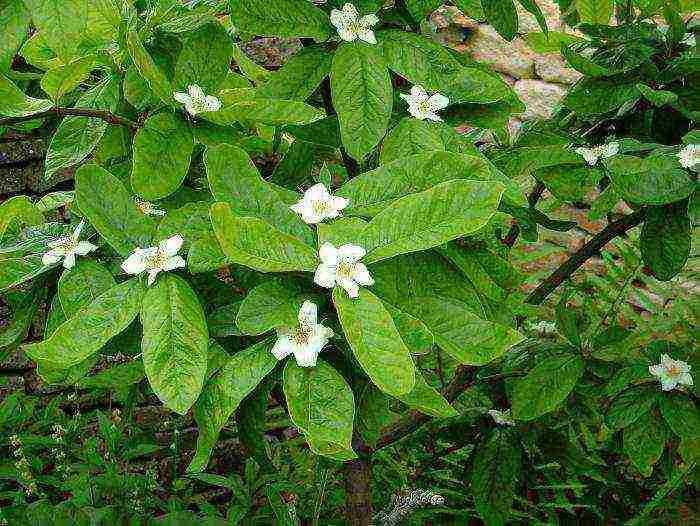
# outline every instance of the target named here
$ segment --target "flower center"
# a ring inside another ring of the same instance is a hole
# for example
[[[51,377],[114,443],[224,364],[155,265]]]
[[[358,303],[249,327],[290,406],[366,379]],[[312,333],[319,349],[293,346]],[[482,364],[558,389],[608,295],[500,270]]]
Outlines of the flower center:
[[[670,376],[674,377],[679,375],[680,371],[677,365],[670,365],[666,367],[667,374]]]
[[[348,27],[349,31],[355,34],[359,33],[360,32],[362,28],[359,22],[360,21],[353,21],[349,23]]]
[[[348,261],[342,261],[338,264],[336,273],[339,277],[347,279],[352,279],[355,271],[355,263]]]
[[[425,100],[418,103],[418,108],[421,112],[426,114],[430,112],[430,105],[428,100]]]
[[[168,256],[160,251],[157,251],[154,255],[150,257],[146,260],[146,264],[148,268],[152,269],[159,268],[163,268],[168,260]]]
[[[293,331],[292,335],[292,339],[295,344],[302,346],[307,345],[313,333],[311,327],[305,324],[302,324]]]
[[[66,252],[68,252],[75,248],[78,242],[78,240],[70,236],[67,236],[60,238],[56,241],[56,245],[58,246]]]
[[[320,200],[316,200],[312,201],[311,206],[315,214],[320,215],[326,212],[330,208],[327,202]]]
[[[137,205],[141,212],[145,214],[147,214],[153,209],[153,205],[149,202],[144,200],[137,200]]]

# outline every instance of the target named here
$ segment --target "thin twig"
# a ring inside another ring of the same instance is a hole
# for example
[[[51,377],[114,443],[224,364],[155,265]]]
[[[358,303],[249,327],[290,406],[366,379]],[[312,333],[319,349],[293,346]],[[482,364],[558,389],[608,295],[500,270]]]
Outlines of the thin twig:
[[[588,260],[596,254],[613,239],[624,234],[629,230],[643,222],[645,215],[644,208],[625,216],[617,221],[610,224],[595,236],[558,268],[546,279],[528,296],[526,303],[537,305],[541,304],[554,290],[566,280]]]
[[[137,123],[123,117],[115,115],[106,110],[87,108],[73,108],[55,107],[43,112],[27,116],[0,118],[0,126],[16,124],[55,115],[60,116],[79,116],[97,118],[102,120],[110,124],[124,126],[136,131],[139,127]]]

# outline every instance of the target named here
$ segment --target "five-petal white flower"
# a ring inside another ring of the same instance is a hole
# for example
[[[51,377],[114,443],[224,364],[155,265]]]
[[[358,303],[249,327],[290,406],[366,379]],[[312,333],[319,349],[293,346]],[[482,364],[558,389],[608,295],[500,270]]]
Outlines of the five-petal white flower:
[[[166,216],[166,211],[156,208],[154,204],[148,201],[143,200],[139,199],[136,199],[136,203],[138,208],[144,215],[157,216]]]
[[[368,286],[374,285],[374,281],[365,265],[358,261],[367,254],[364,248],[355,245],[346,244],[336,248],[333,244],[326,242],[320,247],[319,254],[321,262],[316,270],[314,278],[315,283],[322,287],[333,288],[336,284],[344,289],[348,294],[350,298],[357,298],[359,294],[359,285]]]
[[[301,215],[303,220],[308,224],[316,224],[321,222],[326,219],[331,219],[339,217],[343,209],[348,206],[349,200],[344,198],[332,196],[323,183],[318,183],[307,190],[302,199],[289,208],[295,212]]]
[[[81,221],[77,226],[72,234],[60,238],[54,241],[47,243],[49,250],[43,254],[42,261],[43,265],[47,266],[55,264],[63,259],[63,268],[70,269],[74,267],[77,255],[83,256],[97,250],[97,246],[89,242],[79,240],[80,235],[84,226],[84,221]]]
[[[501,410],[492,409],[487,412],[492,418],[497,425],[506,426],[513,426],[515,423],[512,418],[510,410],[501,411]]]
[[[700,144],[689,144],[678,153],[679,161],[682,167],[694,170],[700,168]]]
[[[606,159],[616,155],[619,151],[619,142],[612,142],[610,143],[596,146],[592,148],[579,147],[575,149],[575,152],[582,156],[587,163],[591,166],[596,165],[600,159]]]
[[[176,235],[159,243],[158,247],[151,247],[144,249],[136,248],[130,256],[122,263],[121,267],[127,274],[138,275],[144,272],[148,272],[148,286],[152,285],[160,272],[165,272],[185,267],[186,263],[184,259],[177,254],[182,246],[184,240],[181,236]]]
[[[221,107],[221,103],[219,99],[210,95],[206,95],[200,86],[195,85],[188,85],[188,93],[178,92],[174,92],[173,96],[175,100],[185,105],[186,110],[192,117],[203,112],[211,112],[218,111]]]
[[[449,99],[440,93],[436,93],[429,95],[421,85],[414,85],[411,89],[410,94],[400,94],[400,97],[408,103],[409,107],[409,113],[418,120],[429,120],[438,122],[442,122],[442,118],[436,113],[449,105]]]
[[[331,329],[319,324],[317,319],[318,315],[317,307],[312,301],[305,301],[299,310],[298,317],[299,324],[296,328],[282,327],[277,329],[277,340],[271,352],[280,361],[290,354],[294,354],[297,364],[301,367],[312,367],[316,365],[318,355],[334,333]]]
[[[669,391],[674,389],[679,385],[693,386],[693,380],[690,372],[691,366],[684,361],[676,360],[665,354],[662,354],[660,364],[649,366],[649,372],[654,376],[658,378],[661,384],[663,391]]]
[[[342,11],[335,9],[331,10],[330,20],[337,30],[338,34],[343,41],[351,42],[358,39],[370,44],[377,44],[377,42],[372,27],[380,21],[375,14],[366,15],[360,18],[357,8],[351,3],[345,3]]]

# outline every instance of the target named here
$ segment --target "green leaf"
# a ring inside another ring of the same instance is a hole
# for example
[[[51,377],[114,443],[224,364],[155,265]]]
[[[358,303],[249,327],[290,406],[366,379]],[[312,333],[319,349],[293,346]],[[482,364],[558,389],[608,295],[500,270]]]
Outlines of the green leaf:
[[[587,117],[604,114],[617,109],[624,104],[639,98],[639,92],[633,84],[620,83],[618,80],[586,78],[574,84],[561,103],[582,117]]]
[[[51,101],[46,99],[38,99],[27,96],[8,79],[4,75],[0,74],[0,115],[11,117],[24,117],[47,111],[52,107]]]
[[[42,255],[27,255],[22,257],[4,259],[0,260],[0,293],[4,293],[9,289],[25,282],[37,276],[55,268],[55,266],[45,266],[42,262]]]
[[[145,377],[145,373],[143,363],[141,359],[136,359],[130,362],[114,365],[107,369],[99,372],[96,375],[83,378],[78,382],[77,387],[81,389],[97,389],[116,390],[139,383]]]
[[[48,181],[54,174],[78,164],[85,160],[94,150],[104,135],[108,125],[104,120],[97,118],[70,116],[63,120],[51,141],[46,155],[44,179]],[[75,106],[83,108],[90,108],[113,111],[116,107],[119,99],[119,86],[118,77],[109,77],[86,92],[78,100]]]
[[[412,354],[422,355],[430,352],[435,342],[433,335],[423,321],[404,311],[388,303],[384,303],[385,307],[389,311],[400,334],[402,339]]]
[[[641,416],[649,412],[656,404],[658,399],[656,389],[645,386],[636,386],[623,391],[620,395],[616,397],[610,405],[605,418],[606,424],[613,432],[623,428],[627,427],[633,423]]]
[[[294,360],[289,360],[285,366],[283,378],[283,387],[289,413],[294,425],[303,432],[312,451],[318,454],[334,457],[351,458],[355,457],[351,444],[355,409],[354,399],[352,391],[342,376],[332,367],[321,359],[314,368],[300,368]]]
[[[561,53],[571,67],[572,67],[583,74],[590,77],[606,77],[615,75],[622,72],[618,69],[614,69],[598,64],[581,53],[576,52],[573,48],[577,46],[566,45],[564,40],[561,47]],[[573,43],[578,44],[578,42]]]
[[[7,0],[0,5],[0,26],[3,30],[3,37],[0,43],[0,72],[6,72],[10,70],[14,58],[17,52],[26,39],[29,29],[31,21],[31,17],[22,0]]]
[[[288,38],[298,38],[302,37],[313,38],[320,41],[326,40],[330,34],[331,26],[327,15],[311,3],[305,0],[230,0],[230,6],[231,20],[234,26],[247,33],[260,36],[272,36]]]
[[[90,31],[88,12],[88,0],[25,0],[25,4],[32,13],[32,20],[37,29],[41,32],[46,42],[49,46],[64,63],[74,57],[82,41],[89,35],[85,34]]]
[[[206,383],[194,408],[194,416],[199,428],[196,453],[187,469],[189,473],[204,471],[221,430],[243,399],[254,390],[263,378],[273,370],[277,362],[271,352],[272,344],[269,340],[255,344],[231,357],[221,370]]]
[[[700,410],[695,402],[687,396],[675,393],[665,393],[660,399],[660,404],[661,413],[666,422],[673,431],[679,436],[684,439],[700,437]]]
[[[680,203],[675,205],[663,207],[648,207],[641,233],[640,244],[643,260],[657,279],[661,281],[669,281],[683,269],[690,255],[691,247],[691,227],[686,207]]]
[[[175,192],[181,185],[185,178],[189,169],[194,145],[194,139],[187,123],[182,117],[169,113],[160,113],[149,118],[139,130],[134,139],[133,148],[133,167],[131,175],[131,182],[135,192],[146,200],[157,200],[168,196]]]
[[[183,47],[178,57],[175,69],[174,86],[179,91],[185,92],[189,84],[195,84],[199,86],[209,95],[215,94],[228,74],[233,50],[232,40],[222,25],[218,23],[209,23],[189,33],[187,38],[183,43]]]
[[[90,55],[78,58],[66,64],[58,66],[48,71],[41,80],[41,87],[58,106],[62,97],[76,88],[86,79],[99,63],[98,59],[96,55]]]
[[[343,290],[336,288],[333,292],[333,299],[343,330],[354,355],[373,383],[383,391],[393,396],[399,396],[409,393],[415,385],[415,367],[409,350],[405,345],[389,313],[379,299],[366,289],[360,289],[359,299],[350,299]]]
[[[44,219],[43,215],[36,207],[27,196],[20,195],[9,198],[0,204],[0,241],[3,237],[12,221],[16,221],[21,225],[33,226],[43,223]]]
[[[637,469],[646,477],[651,476],[654,466],[662,455],[668,435],[668,427],[650,411],[642,415],[623,431],[623,449]]]
[[[418,23],[425,19],[443,4],[444,2],[440,0],[405,0],[405,5],[411,15]]]
[[[518,17],[514,2],[511,0],[481,0],[481,4],[488,23],[493,26],[496,31],[506,40],[511,41],[517,33],[518,27]]]
[[[668,105],[672,105],[678,101],[678,95],[670,91],[664,90],[655,90],[639,82],[636,87],[644,97],[657,107],[662,107]]]
[[[139,39],[138,33],[132,30],[127,35],[127,44],[130,55],[134,63],[142,78],[145,79],[154,95],[155,95],[168,105],[174,104],[172,83],[166,75],[154,61]]]
[[[301,305],[308,296],[300,289],[299,284],[289,280],[273,279],[263,283],[252,289],[241,304],[236,319],[236,324],[244,334],[253,335],[263,334],[273,329],[284,326],[295,327],[298,323],[298,315]]]
[[[92,260],[83,258],[77,260],[76,264],[72,269],[64,271],[58,283],[58,296],[66,319],[70,319],[82,309],[92,303],[102,294],[116,285],[111,273],[103,266]]]
[[[677,157],[658,155],[645,158],[623,155],[618,155],[607,162],[610,178],[617,193],[624,199],[632,203],[655,205],[662,205],[682,200],[689,196],[695,188],[695,183],[690,175],[680,167]]]
[[[536,365],[526,376],[515,383],[512,396],[512,409],[514,418],[518,420],[532,420],[557,408],[569,395],[584,371],[584,363],[580,356],[566,353],[561,355],[547,358]]]
[[[559,53],[560,51],[564,54],[564,47],[584,40],[581,38],[567,33],[552,31],[548,31],[548,33],[532,32],[528,33],[525,38],[528,45],[531,49],[537,53]],[[570,63],[571,66],[576,68],[576,66]],[[568,57],[564,55],[567,60]]]
[[[28,356],[39,362],[45,362],[54,367],[65,369],[78,364],[95,354],[111,339],[122,332],[134,321],[140,310],[143,293],[143,287],[138,279],[132,279],[113,287],[102,294],[64,323],[45,341],[29,345],[24,349]]]
[[[95,165],[87,165],[80,168],[76,173],[75,180],[77,205],[90,223],[111,246],[122,256],[126,257],[137,247],[144,248],[150,246],[155,226],[154,221],[139,210],[135,202],[119,179],[102,168]]]
[[[556,197],[561,200],[571,202],[582,202],[588,193],[594,189],[596,183],[600,176],[600,172],[597,169],[586,166],[559,165],[555,166],[545,167],[534,171],[533,175],[537,180],[542,182],[549,191]]]
[[[582,22],[589,24],[607,25],[613,14],[613,0],[575,0],[575,4]]]
[[[506,187],[505,195],[514,202],[526,204],[525,199],[518,185],[503,174],[488,161],[479,157],[449,152],[434,152],[409,156],[389,163],[353,178],[338,190],[337,195],[350,199],[350,205],[343,211],[347,215],[355,215],[367,217],[374,216],[404,196],[426,191],[441,183],[457,180],[497,181]]]
[[[459,414],[437,390],[428,384],[421,373],[417,372],[415,376],[415,383],[414,387],[409,393],[396,397],[410,407],[430,416],[437,418],[446,418],[456,416]]]
[[[180,414],[185,414],[197,399],[202,389],[207,369],[208,331],[205,316],[196,294],[184,280],[173,274],[169,273],[160,277],[144,296],[141,308],[141,320],[143,327],[142,353],[146,374],[154,391],[166,407]]]
[[[331,72],[331,84],[333,104],[338,114],[343,144],[349,155],[360,161],[380,142],[387,130],[392,111],[393,91],[390,76],[384,58],[375,47],[357,43],[342,43],[335,52]]]
[[[519,2],[524,9],[535,17],[541,30],[546,36],[548,33],[548,29],[545,17],[541,9],[534,0],[519,0]]]
[[[471,486],[476,505],[477,512],[487,526],[505,526],[508,522],[521,468],[521,452],[520,447],[508,432],[497,430],[484,443],[477,447],[474,457],[474,463],[471,476]]]
[[[247,153],[237,146],[222,145],[208,148],[204,157],[204,161],[211,193],[217,201],[228,203],[233,213],[241,216],[258,217],[270,223],[281,231],[309,244],[314,242],[313,232],[287,204],[281,200],[273,185],[263,180]]]
[[[484,227],[497,210],[504,188],[501,184],[462,180],[455,180],[439,184],[426,191],[404,197],[391,204],[374,218],[363,232],[363,243],[368,251],[365,260],[369,263],[392,257],[396,255],[424,250],[477,231]]]
[[[216,338],[222,338],[230,336],[243,336],[244,334],[236,324],[236,319],[241,303],[240,301],[218,307],[208,316],[207,321],[211,337]]]
[[[292,56],[281,69],[272,75],[269,81],[260,87],[256,92],[260,97],[283,100],[304,101],[310,97],[326,76],[330,74],[332,55],[322,46],[311,46],[303,48]]]
[[[285,233],[284,233],[260,218],[235,216],[228,203],[217,203],[212,206],[210,211],[214,231],[224,253],[230,261],[264,272],[314,271],[318,263],[316,252],[312,247]]]
[[[271,76],[271,72],[259,65],[248,57],[243,49],[238,44],[234,44],[233,51],[233,58],[238,68],[244,76],[257,86],[263,84],[269,80]]]

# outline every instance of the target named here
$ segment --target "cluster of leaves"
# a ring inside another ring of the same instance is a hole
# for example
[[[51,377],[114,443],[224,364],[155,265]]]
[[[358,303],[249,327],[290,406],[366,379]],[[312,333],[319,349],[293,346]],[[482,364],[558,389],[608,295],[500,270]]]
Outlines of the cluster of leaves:
[[[696,166],[680,159],[697,142],[697,48],[684,41],[688,27],[673,6],[661,6],[669,27],[664,33],[648,17],[660,10],[629,11],[616,28],[596,23],[577,1],[584,38],[562,41],[562,55],[585,76],[568,94],[555,121],[526,129],[513,145],[480,149],[451,126],[464,123],[502,138],[510,115],[524,110],[514,91],[494,73],[420,33],[420,25],[442,2],[357,0],[358,14],[377,16],[346,22],[352,31],[373,19],[371,36],[349,41],[335,22],[340,1],[317,6],[306,0],[235,0],[186,6],[174,1],[66,0],[59,9],[49,0],[11,0],[1,12],[10,38],[0,50],[0,125],[19,132],[56,125],[44,163],[46,183],[73,178],[75,187],[35,199],[21,195],[0,203],[0,290],[14,317],[0,334],[3,355],[22,345],[40,307],[49,304],[43,338],[22,347],[46,383],[75,387],[106,376],[114,385],[139,383],[143,378],[166,407],[182,415],[192,412],[198,425],[197,449],[186,471],[201,478],[223,428],[235,413],[240,440],[263,470],[271,465],[263,434],[268,398],[274,394],[314,453],[341,463],[366,453],[353,448],[353,433],[366,450],[383,446],[382,430],[408,409],[436,418],[439,431],[459,445],[469,440],[466,477],[477,512],[488,524],[503,524],[512,513],[531,513],[527,499],[513,503],[525,481],[538,479],[522,459],[556,459],[568,477],[604,478],[605,455],[625,454],[639,474],[648,477],[666,450],[668,473],[678,457],[689,474],[698,456],[697,402],[692,392],[661,393],[648,368],[667,354],[699,368],[694,350],[640,341],[632,329],[612,323],[609,311],[593,317],[585,294],[563,296],[555,313],[561,340],[523,341],[523,317],[542,315],[516,291],[525,278],[510,262],[507,225],[525,242],[535,242],[541,229],[569,232],[576,223],[549,218],[523,192],[533,179],[561,202],[580,203],[598,186],[605,189],[591,205],[591,213],[604,218],[622,201],[634,211],[617,235],[642,222],[641,257],[651,276],[668,281],[685,267],[691,245],[690,222],[697,222]],[[311,300],[334,335],[315,367],[301,367],[292,356],[279,363],[276,342],[299,324],[300,308]],[[327,245],[360,247],[367,275],[356,293],[339,279],[332,292],[317,279]],[[300,47],[277,72],[264,69],[246,57],[241,42],[257,36],[299,39]],[[291,208],[318,182],[346,201],[342,217],[310,226]],[[440,123],[411,117],[402,97],[417,85],[450,100]],[[478,8],[507,39],[515,35],[513,2],[459,3],[467,15]],[[451,402],[438,389],[467,369],[476,385]],[[90,376],[101,356],[128,356],[127,362]],[[45,256],[57,242],[78,257],[75,265]],[[482,416],[495,405],[513,409],[497,426]],[[145,279],[126,262],[143,257],[144,269],[168,271]],[[612,155],[576,150],[614,141]],[[77,224],[91,244],[78,248]],[[533,2],[522,2],[526,9],[543,18]],[[560,282],[532,302],[540,303]]]

